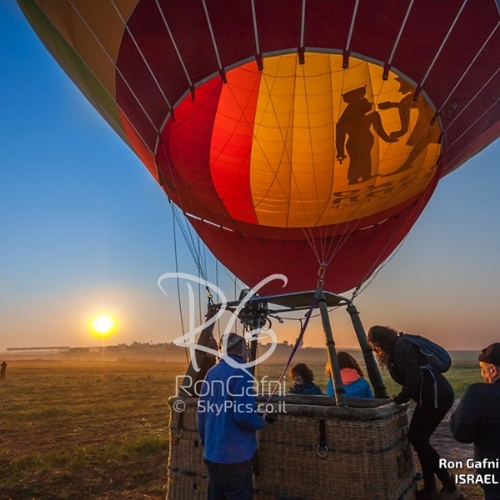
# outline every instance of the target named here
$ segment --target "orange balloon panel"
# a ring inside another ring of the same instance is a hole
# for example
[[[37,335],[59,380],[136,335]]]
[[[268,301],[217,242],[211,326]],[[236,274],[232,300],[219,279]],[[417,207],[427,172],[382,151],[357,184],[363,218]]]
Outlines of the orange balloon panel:
[[[371,216],[402,204],[425,190],[434,174],[440,150],[438,142],[441,132],[437,123],[430,125],[434,112],[422,95],[414,102],[414,88],[391,72],[385,81],[380,66],[352,58],[348,69],[342,68],[342,56],[335,54],[306,53],[307,64],[300,64],[295,53],[265,58],[263,71],[252,62],[227,72],[227,83],[208,98],[191,100],[190,95],[180,107],[189,106],[190,110],[171,125],[170,138],[172,156],[181,176],[190,176],[185,171],[191,168],[185,161],[195,149],[208,154],[197,158],[197,163],[205,162],[215,190],[230,218],[238,221],[278,228],[307,228],[344,223]],[[198,148],[199,128],[210,127],[208,149]],[[197,134],[185,122],[191,120],[197,123]],[[203,117],[209,114],[214,117],[213,123]]]

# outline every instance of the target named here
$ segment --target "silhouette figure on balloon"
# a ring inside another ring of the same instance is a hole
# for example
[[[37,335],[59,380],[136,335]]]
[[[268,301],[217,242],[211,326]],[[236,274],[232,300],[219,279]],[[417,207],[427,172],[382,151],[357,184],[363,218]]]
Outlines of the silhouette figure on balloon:
[[[382,175],[383,177],[392,175],[406,171],[413,167],[416,159],[425,151],[429,144],[434,143],[439,143],[440,131],[437,126],[431,125],[431,121],[433,117],[433,112],[429,106],[428,107],[420,96],[415,102],[413,95],[414,87],[399,76],[394,79],[400,84],[398,92],[403,94],[403,98],[398,102],[394,102],[388,101],[379,103],[378,108],[382,110],[397,108],[399,115],[401,125],[399,130],[390,133],[389,137],[398,139],[408,132],[410,124],[411,109],[418,110],[418,117],[414,126],[405,144],[412,148],[408,156],[402,165],[395,171],[389,174]]]
[[[383,127],[381,118],[378,112],[372,110],[373,104],[365,98],[366,88],[361,87],[343,94],[343,100],[348,104],[341,116],[336,126],[336,145],[337,153],[336,157],[340,163],[349,156],[348,181],[349,185],[361,183],[366,181],[373,177],[371,173],[372,169],[371,152],[374,142],[374,137],[370,130],[371,126],[386,143],[397,142],[398,138],[387,134]],[[345,150],[348,152],[346,157]]]

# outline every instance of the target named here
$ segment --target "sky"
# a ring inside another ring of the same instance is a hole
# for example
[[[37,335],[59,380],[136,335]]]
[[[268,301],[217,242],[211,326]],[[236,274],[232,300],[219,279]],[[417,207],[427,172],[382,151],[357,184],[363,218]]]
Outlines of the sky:
[[[181,272],[196,274],[194,263],[178,232],[174,235],[172,211],[165,194],[132,151],[121,140],[79,92],[42,45],[13,0],[0,0],[0,352],[10,347],[82,346],[139,342],[171,342],[182,335],[176,284],[170,283],[167,297],[157,284],[163,273]],[[444,179],[405,242],[355,302],[366,330],[373,324],[392,325],[395,329],[428,336],[449,349],[479,350],[500,338],[500,165],[500,141],[496,142]],[[336,347],[356,347],[357,342],[344,309],[330,314]],[[103,312],[114,315],[119,323],[112,337],[100,340],[92,336],[88,324],[95,314]],[[278,341],[294,342],[299,332],[298,320],[275,326]],[[315,318],[305,336],[305,346],[325,346],[324,337],[319,320]],[[228,298],[233,299],[235,289],[207,252],[212,277],[217,272]],[[184,325],[188,323],[184,291],[181,295]]]

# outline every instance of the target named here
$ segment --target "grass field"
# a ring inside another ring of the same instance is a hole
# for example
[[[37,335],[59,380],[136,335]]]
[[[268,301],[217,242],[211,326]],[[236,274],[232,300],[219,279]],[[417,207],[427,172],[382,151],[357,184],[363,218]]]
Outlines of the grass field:
[[[32,361],[9,361],[6,379],[0,382],[0,500],[77,500],[82,499],[133,500],[164,499],[168,450],[168,398],[175,393],[175,376],[185,374],[185,364],[154,361],[143,362],[53,361],[36,360]],[[477,365],[464,363],[451,368],[448,376],[459,396],[470,382],[480,381]],[[276,379],[282,367],[262,364],[259,369],[260,376],[266,375]],[[313,365],[319,385],[325,386],[326,380],[322,365]],[[396,392],[396,387],[383,372],[390,394]]]
[[[20,500],[25,499],[154,499],[165,498],[165,484],[168,447],[168,397],[173,395],[175,375],[185,373],[185,365],[167,365],[159,362],[141,363],[27,361],[13,361],[8,364],[7,376],[0,386],[0,499]]]

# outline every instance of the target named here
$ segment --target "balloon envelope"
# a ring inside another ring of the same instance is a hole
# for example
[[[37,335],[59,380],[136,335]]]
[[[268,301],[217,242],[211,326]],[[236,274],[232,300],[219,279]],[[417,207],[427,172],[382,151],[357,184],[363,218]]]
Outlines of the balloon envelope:
[[[500,19],[497,2],[426,1],[374,2],[303,0],[203,1],[134,0],[89,2],[85,0],[17,0],[43,42],[86,96],[137,154],[174,203],[179,206],[216,257],[251,287],[272,273],[282,273],[290,279],[285,291],[309,290],[316,286],[320,272],[329,291],[342,292],[361,284],[393,252],[416,221],[439,181],[500,135],[499,73]],[[270,293],[281,291],[281,282],[272,282],[264,291]]]

